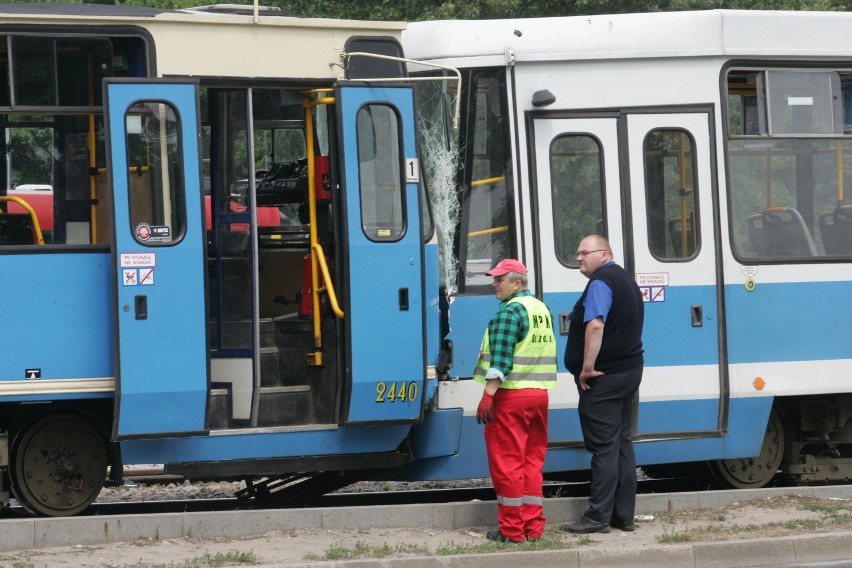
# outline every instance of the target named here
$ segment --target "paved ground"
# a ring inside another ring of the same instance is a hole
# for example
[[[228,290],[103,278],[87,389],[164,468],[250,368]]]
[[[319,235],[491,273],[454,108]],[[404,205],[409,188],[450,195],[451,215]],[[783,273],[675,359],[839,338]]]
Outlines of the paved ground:
[[[550,526],[542,543],[517,545],[488,543],[484,531],[494,528],[495,504],[482,502],[454,504],[214,513],[191,513],[129,517],[90,517],[70,519],[0,520],[0,561],[1,568],[94,567],[201,566],[204,555],[230,555],[216,566],[241,566],[239,554],[254,560],[254,566],[293,567],[297,566],[414,568],[446,566],[603,567],[716,567],[777,566],[852,559],[852,487],[837,487],[772,489],[761,491],[704,492],[640,496],[637,502],[637,531],[630,533],[618,531],[581,537],[559,531],[558,524],[575,519],[586,505],[582,498],[547,499],[546,508]]]

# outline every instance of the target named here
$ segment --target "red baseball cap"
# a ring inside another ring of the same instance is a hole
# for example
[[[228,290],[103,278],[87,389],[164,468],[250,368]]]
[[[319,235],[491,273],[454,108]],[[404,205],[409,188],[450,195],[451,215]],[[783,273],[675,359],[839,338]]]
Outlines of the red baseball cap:
[[[527,268],[520,261],[513,259],[503,259],[495,267],[485,274],[489,276],[500,276],[511,272],[515,272],[523,275],[527,275]]]

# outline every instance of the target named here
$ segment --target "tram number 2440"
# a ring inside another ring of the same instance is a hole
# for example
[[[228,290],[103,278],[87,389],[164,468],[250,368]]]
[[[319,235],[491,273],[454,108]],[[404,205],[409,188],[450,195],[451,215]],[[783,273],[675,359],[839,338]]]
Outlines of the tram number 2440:
[[[416,400],[418,395],[419,386],[417,382],[404,382],[394,383],[378,382],[376,385],[377,396],[375,402],[379,403],[392,402],[412,402]]]

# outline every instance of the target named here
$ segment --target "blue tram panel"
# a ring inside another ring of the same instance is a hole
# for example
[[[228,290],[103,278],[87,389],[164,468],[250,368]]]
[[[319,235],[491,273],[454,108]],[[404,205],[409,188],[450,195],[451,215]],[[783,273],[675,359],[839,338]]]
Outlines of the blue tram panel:
[[[0,359],[0,382],[32,380],[26,394],[18,394],[15,398],[50,399],[62,387],[54,381],[68,379],[76,381],[98,380],[102,392],[111,392],[114,373],[112,355],[113,345],[111,288],[108,284],[111,269],[109,253],[102,251],[69,255],[16,255],[4,257],[0,278],[0,286],[6,299],[3,303],[3,323],[0,327],[0,342],[3,346],[3,355]],[[80,395],[84,396],[87,389],[82,388]],[[10,395],[5,391],[2,398]]]

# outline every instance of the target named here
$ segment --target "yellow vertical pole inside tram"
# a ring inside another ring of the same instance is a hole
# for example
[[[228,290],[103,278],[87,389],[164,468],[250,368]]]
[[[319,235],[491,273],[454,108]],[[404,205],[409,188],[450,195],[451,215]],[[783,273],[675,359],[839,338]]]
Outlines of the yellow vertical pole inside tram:
[[[311,285],[313,330],[315,351],[308,354],[308,364],[312,366],[319,366],[323,365],[322,352],[322,338],[320,300],[319,294],[325,286],[330,286],[327,270],[323,270],[326,282],[322,288],[319,284],[319,276],[320,262],[325,269],[324,257],[321,246],[318,241],[317,228],[314,133],[313,110],[316,106],[324,104],[333,104],[336,100],[332,97],[316,97],[312,95],[332,92],[329,89],[307,91],[303,100],[303,107],[305,111],[305,130],[306,142],[308,203],[310,230]]]

